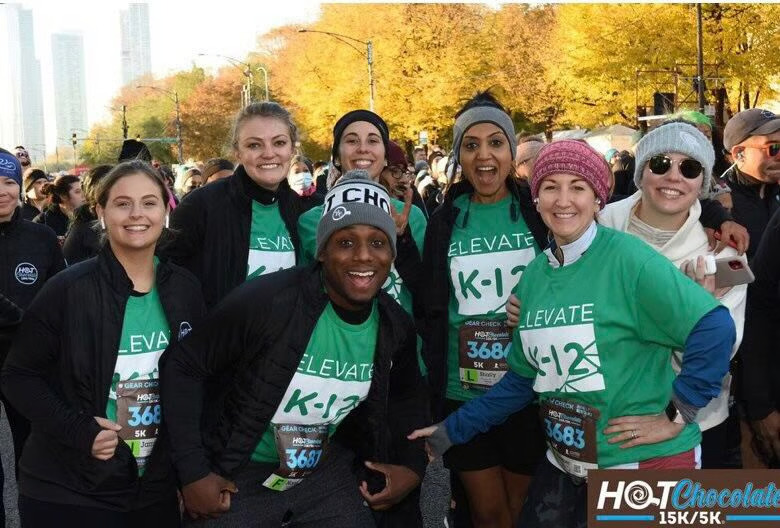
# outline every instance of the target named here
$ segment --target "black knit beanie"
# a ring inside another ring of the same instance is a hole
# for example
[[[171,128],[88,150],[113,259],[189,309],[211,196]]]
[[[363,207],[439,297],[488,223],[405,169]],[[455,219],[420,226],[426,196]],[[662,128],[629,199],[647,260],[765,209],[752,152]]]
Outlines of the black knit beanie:
[[[338,157],[339,143],[345,129],[352,123],[360,121],[368,122],[374,125],[379,130],[385,149],[385,157],[389,149],[389,131],[386,122],[378,115],[372,111],[360,109],[348,112],[338,120],[333,129],[332,160],[335,161]]]

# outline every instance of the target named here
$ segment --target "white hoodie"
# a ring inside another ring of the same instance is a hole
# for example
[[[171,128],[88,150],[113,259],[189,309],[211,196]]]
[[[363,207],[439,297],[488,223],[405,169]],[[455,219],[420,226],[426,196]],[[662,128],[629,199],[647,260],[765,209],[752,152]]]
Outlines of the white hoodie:
[[[699,221],[701,210],[700,202],[696,200],[690,209],[688,218],[683,225],[666,244],[661,247],[659,251],[679,268],[684,261],[694,259],[701,255],[714,254],[709,250],[707,237],[703,227]],[[631,217],[642,197],[642,191],[640,190],[631,196],[623,200],[608,205],[599,213],[599,224],[627,233]],[[728,417],[728,400],[731,381],[731,375],[727,373],[722,382],[721,393],[697,414],[697,421],[702,431],[709,429],[723,422]],[[736,326],[736,338],[731,357],[736,353],[742,340],[747,289],[747,285],[740,285],[732,288],[718,299],[730,312]],[[675,351],[672,358],[672,366],[678,374],[681,366],[682,351]],[[726,247],[717,257],[737,256],[737,252],[732,247]]]

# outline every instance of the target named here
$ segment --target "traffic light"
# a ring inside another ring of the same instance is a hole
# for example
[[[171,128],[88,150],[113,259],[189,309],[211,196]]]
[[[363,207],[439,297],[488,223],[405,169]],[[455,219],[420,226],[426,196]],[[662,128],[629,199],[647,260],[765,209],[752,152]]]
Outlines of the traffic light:
[[[77,135],[74,131],[72,134],[72,145],[75,150],[77,146]]]

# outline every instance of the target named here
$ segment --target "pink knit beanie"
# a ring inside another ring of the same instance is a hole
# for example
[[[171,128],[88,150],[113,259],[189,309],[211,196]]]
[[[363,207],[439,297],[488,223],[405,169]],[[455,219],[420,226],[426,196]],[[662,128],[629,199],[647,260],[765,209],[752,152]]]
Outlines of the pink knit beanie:
[[[530,183],[532,196],[536,200],[542,180],[546,177],[558,173],[564,173],[579,176],[589,183],[597,197],[601,200],[602,207],[607,203],[609,191],[610,169],[603,156],[585,142],[574,140],[559,140],[544,146],[540,151],[534,164]]]

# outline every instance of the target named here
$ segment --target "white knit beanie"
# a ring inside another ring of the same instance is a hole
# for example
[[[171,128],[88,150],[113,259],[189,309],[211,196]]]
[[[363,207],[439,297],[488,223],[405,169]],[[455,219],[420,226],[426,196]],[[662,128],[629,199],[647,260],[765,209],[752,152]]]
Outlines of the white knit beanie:
[[[634,179],[637,188],[641,188],[641,180],[644,168],[649,159],[660,154],[677,153],[682,154],[701,163],[704,174],[702,185],[702,192],[709,192],[715,156],[712,144],[708,138],[694,126],[688,123],[672,122],[658,127],[651,131],[636,144],[636,161]]]

